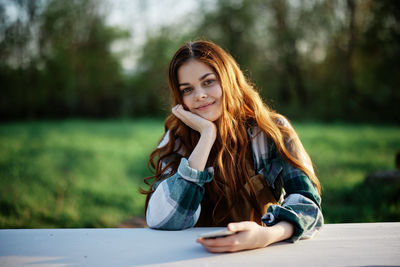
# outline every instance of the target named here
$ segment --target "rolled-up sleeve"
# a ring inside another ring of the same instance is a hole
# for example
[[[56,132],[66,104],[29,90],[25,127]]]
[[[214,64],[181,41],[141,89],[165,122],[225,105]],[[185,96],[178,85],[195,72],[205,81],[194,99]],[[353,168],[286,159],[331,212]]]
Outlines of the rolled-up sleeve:
[[[271,155],[275,158],[269,161],[270,165],[266,168],[267,172],[264,174],[267,180],[276,191],[276,187],[281,186],[280,191],[284,196],[283,202],[278,205],[270,205],[266,214],[262,217],[262,221],[268,226],[272,226],[281,221],[291,222],[294,227],[294,235],[288,240],[294,242],[301,238],[302,239],[310,238],[319,231],[322,226],[324,221],[321,209],[321,198],[312,182],[304,172],[297,168],[292,166],[279,155],[276,151]]]
[[[182,158],[180,164],[176,173],[170,177],[163,180],[155,185],[155,189],[150,198],[146,214],[146,220],[149,227],[151,228],[167,230],[179,230],[188,228],[195,225],[200,215],[201,208],[200,204],[204,195],[204,184],[213,180],[213,168],[208,168],[203,171],[196,170],[190,167],[186,158]]]

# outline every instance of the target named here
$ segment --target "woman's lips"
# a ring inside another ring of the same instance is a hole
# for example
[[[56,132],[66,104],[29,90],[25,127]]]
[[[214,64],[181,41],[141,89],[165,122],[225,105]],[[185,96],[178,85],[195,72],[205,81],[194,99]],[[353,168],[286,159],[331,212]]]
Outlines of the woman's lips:
[[[201,110],[204,110],[208,108],[216,102],[211,102],[211,103],[201,106],[195,109]]]

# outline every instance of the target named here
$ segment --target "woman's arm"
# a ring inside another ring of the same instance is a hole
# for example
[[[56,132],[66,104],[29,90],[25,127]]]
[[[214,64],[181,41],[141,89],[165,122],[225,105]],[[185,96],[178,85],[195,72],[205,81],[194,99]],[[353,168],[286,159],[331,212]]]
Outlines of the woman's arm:
[[[257,173],[263,173],[268,182],[273,189],[283,188],[285,193],[284,201],[279,205],[270,205],[267,212],[261,219],[268,227],[261,226],[253,222],[246,222],[232,223],[228,225],[228,229],[239,232],[238,234],[222,238],[214,239],[198,239],[197,242],[201,243],[206,249],[212,252],[229,252],[264,247],[276,242],[286,240],[295,241],[301,238],[309,237],[319,229],[323,224],[323,217],[320,207],[321,199],[316,189],[309,178],[300,170],[292,166],[280,156],[274,145],[268,141],[268,137],[257,129],[252,130],[255,135],[252,139],[252,147],[255,158],[257,169]]]
[[[254,222],[246,221],[247,222],[230,223],[227,228],[232,231],[238,232],[238,233],[224,238],[208,239],[201,238],[197,239],[197,242],[203,245],[209,252],[232,252],[265,247],[271,244],[290,238],[293,233],[293,225],[287,222],[282,221],[270,227],[263,227]]]
[[[186,124],[186,125],[200,133],[200,137],[199,141],[194,149],[191,154],[188,160],[189,162],[189,166],[197,170],[204,170],[207,161],[212,147],[215,141],[216,137],[216,125],[212,122],[205,119],[197,115],[185,110],[182,105],[176,105],[172,110],[173,114]]]
[[[281,221],[285,221],[289,222],[293,225],[294,229],[293,235],[288,240],[294,242],[301,238],[309,238],[316,234],[323,225],[324,220],[321,209],[321,198],[315,186],[306,174],[301,170],[293,166],[283,158],[272,141],[262,132],[256,138],[252,140],[253,146],[264,147],[265,153],[256,153],[256,162],[258,162],[257,173],[262,173],[273,190],[280,205],[270,205],[266,214],[262,217],[262,221],[268,226],[272,226]],[[312,166],[308,166],[308,160],[303,161],[309,157],[298,154],[299,159],[313,172]],[[287,123],[286,127],[291,127],[289,123]],[[287,146],[293,146],[288,142]],[[290,140],[285,141],[290,142]]]
[[[216,129],[215,124],[185,110],[179,105],[171,110],[177,117],[190,127],[200,132],[201,135],[199,141],[189,157],[189,159],[182,158],[181,162],[176,173],[172,176],[164,180],[160,183],[152,194],[149,201],[146,214],[146,220],[149,227],[159,229],[178,230],[188,228],[194,226],[198,219],[200,214],[200,206],[204,193],[204,183],[212,181],[213,175],[212,168],[204,170],[211,149],[216,137]]]
[[[215,132],[211,127],[210,129],[204,130],[200,137],[200,138],[196,146],[191,154],[188,159],[189,165],[192,168],[198,170],[204,170],[205,167],[208,159],[208,157],[215,140]]]
[[[146,213],[146,218],[147,224],[150,228],[170,230],[179,230],[188,228],[195,225],[200,215],[200,204],[204,195],[204,184],[213,180],[213,173],[212,168],[201,172],[190,167],[186,158],[182,158],[180,164],[176,173],[157,184],[155,190],[150,197]]]

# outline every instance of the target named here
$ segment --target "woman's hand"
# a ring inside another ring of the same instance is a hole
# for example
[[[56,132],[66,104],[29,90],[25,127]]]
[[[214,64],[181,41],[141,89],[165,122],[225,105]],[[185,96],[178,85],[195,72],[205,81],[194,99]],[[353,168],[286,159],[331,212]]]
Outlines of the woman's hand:
[[[216,125],[212,122],[197,115],[189,111],[186,111],[181,104],[179,104],[172,108],[172,113],[183,122],[188,126],[201,134],[207,133],[210,134],[216,135]]]
[[[200,138],[196,146],[188,158],[189,166],[194,169],[202,171],[204,170],[212,147],[216,139],[217,134],[217,130],[216,125],[212,122],[184,109],[182,105],[177,105],[172,109],[172,113],[189,127],[199,132],[200,134]]]
[[[234,223],[230,223],[227,228],[232,231],[239,232],[236,234],[225,237],[213,239],[208,239],[200,238],[196,241],[201,244],[209,251],[214,253],[219,252],[232,252],[265,247],[273,243],[287,239],[293,234],[293,226],[287,222],[281,222],[271,227],[263,227],[254,222],[249,221]]]
[[[264,247],[270,244],[268,238],[267,228],[261,226],[254,222],[247,222],[234,223],[230,223],[227,228],[232,231],[236,231],[239,233],[221,238],[212,239],[198,238],[197,242],[203,245],[208,251],[213,252],[231,252],[249,249],[252,249]]]

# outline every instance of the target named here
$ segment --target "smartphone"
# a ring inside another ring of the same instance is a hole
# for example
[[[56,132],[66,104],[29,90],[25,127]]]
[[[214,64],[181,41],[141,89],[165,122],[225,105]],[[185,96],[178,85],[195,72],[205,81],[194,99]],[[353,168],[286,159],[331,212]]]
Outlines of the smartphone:
[[[228,230],[219,230],[217,231],[210,232],[206,233],[203,233],[198,235],[199,238],[219,238],[224,237],[235,234],[236,232]]]

